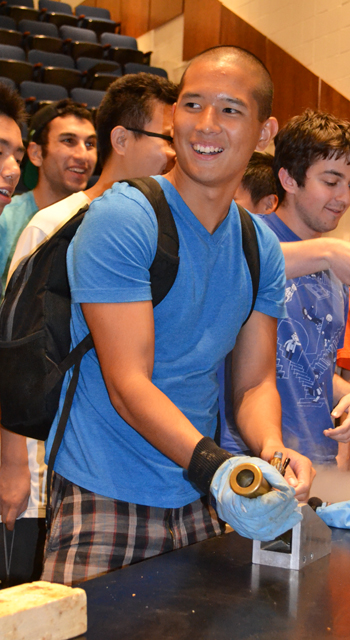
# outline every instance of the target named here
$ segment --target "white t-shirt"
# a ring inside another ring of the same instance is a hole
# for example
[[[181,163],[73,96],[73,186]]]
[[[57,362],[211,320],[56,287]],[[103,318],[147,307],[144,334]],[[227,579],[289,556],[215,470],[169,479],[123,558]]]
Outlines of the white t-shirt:
[[[37,212],[23,231],[18,241],[8,273],[8,280],[22,259],[31,253],[50,235],[54,233],[84,206],[92,202],[84,192],[78,192],[56,203]],[[44,462],[45,450],[45,442],[27,438],[28,461],[31,474],[31,491],[27,509],[20,517],[28,517],[32,518],[45,517],[46,493],[46,466]]]

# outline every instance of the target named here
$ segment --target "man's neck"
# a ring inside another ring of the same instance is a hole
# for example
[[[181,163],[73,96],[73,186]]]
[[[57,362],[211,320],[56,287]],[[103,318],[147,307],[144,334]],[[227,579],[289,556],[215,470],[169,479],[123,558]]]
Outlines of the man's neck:
[[[318,238],[322,236],[322,234],[311,229],[300,217],[297,211],[294,206],[293,202],[283,201],[280,205],[275,212],[276,214],[292,232],[296,235],[302,240],[306,240]]]
[[[204,185],[191,179],[175,166],[173,170],[165,176],[176,189],[184,201],[193,213],[210,234],[213,234],[227,216],[233,197],[234,190],[236,185],[234,184],[215,186]]]
[[[70,194],[65,193],[57,192],[51,189],[39,182],[37,186],[33,190],[33,194],[36,204],[40,210],[49,206],[65,198]]]
[[[127,175],[126,170],[121,167],[116,163],[107,161],[105,165],[102,170],[101,174],[98,180],[92,188],[85,190],[85,194],[92,200],[102,195],[106,190],[111,188],[114,183],[121,180],[125,180],[135,178],[135,175]]]

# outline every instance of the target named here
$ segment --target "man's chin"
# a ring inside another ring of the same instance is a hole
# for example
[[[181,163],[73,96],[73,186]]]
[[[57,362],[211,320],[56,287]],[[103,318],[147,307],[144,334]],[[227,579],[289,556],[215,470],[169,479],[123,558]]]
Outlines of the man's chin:
[[[66,184],[67,193],[70,195],[74,193],[76,193],[80,191],[84,191],[87,187],[88,181],[85,176],[83,181],[75,181],[68,184]]]

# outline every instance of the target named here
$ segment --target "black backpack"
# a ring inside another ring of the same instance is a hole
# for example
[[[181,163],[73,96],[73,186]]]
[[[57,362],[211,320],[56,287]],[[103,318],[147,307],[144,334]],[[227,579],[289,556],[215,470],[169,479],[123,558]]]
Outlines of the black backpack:
[[[56,412],[64,375],[67,370],[75,365],[75,378],[77,378],[80,362],[84,354],[94,346],[90,333],[70,353],[70,291],[67,274],[66,255],[69,244],[82,221],[89,206],[85,206],[52,236],[43,243],[28,257],[24,258],[11,277],[0,311],[0,402],[3,426],[14,433],[41,440],[46,440]],[[152,295],[154,307],[166,296],[176,278],[179,260],[178,253],[178,236],[173,217],[162,190],[157,181],[149,178],[126,181],[141,191],[152,204],[158,220],[158,245],[156,255],[150,269]]]

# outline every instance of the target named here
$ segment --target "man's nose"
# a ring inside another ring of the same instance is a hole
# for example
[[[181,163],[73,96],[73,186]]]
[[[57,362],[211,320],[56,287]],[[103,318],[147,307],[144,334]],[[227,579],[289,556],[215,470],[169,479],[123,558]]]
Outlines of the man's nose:
[[[215,132],[214,133],[218,132],[222,129],[219,124],[215,107],[211,105],[209,105],[205,108],[198,114],[198,118],[196,126],[197,129],[207,133]]]
[[[336,196],[336,200],[342,202],[346,207],[347,209],[350,205],[350,189],[348,185],[347,184],[342,186],[342,187],[338,192]]]
[[[19,179],[20,173],[20,167],[17,161],[13,155],[9,155],[4,161],[2,166],[1,173],[2,177],[8,180],[14,181]]]
[[[89,154],[90,149],[87,147],[84,141],[80,141],[75,145],[74,150],[74,156],[85,159],[86,158],[90,157]]]

